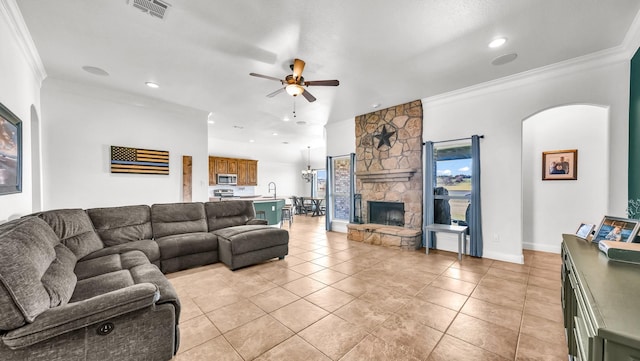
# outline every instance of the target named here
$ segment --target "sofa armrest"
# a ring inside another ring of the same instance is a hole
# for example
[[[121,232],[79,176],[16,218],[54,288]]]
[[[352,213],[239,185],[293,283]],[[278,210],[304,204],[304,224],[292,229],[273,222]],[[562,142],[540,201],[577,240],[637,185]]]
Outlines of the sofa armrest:
[[[153,305],[160,296],[157,287],[151,283],[141,283],[107,293],[78,302],[68,304],[50,309],[38,316],[33,323],[8,332],[2,337],[3,342],[11,349],[20,349],[57,336],[100,322]]]
[[[246,223],[246,225],[267,225],[268,223],[268,221],[263,219],[257,219],[253,218],[255,219],[249,219]]]

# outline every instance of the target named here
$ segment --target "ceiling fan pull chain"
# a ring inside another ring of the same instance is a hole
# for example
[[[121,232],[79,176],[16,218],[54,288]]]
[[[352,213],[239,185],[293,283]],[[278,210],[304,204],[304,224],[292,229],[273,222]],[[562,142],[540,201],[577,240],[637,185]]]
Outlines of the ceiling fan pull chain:
[[[296,98],[294,96],[293,101],[293,117],[296,118],[296,114],[295,103]]]

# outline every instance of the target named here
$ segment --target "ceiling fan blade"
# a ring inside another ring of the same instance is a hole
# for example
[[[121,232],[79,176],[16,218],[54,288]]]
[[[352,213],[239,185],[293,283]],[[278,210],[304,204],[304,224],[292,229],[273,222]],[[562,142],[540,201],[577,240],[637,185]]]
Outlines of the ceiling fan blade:
[[[294,59],[293,72],[293,77],[296,81],[297,82],[300,78],[302,75],[303,70],[305,65],[305,63],[303,60],[299,59],[295,58],[297,59]]]
[[[285,87],[281,88],[267,95],[267,97],[269,97],[270,98],[275,96],[285,91]]]
[[[316,81],[305,81],[304,84],[306,86],[337,86],[339,85],[339,81],[337,80],[320,80]]]
[[[250,73],[249,75],[262,78],[273,80],[283,83],[283,80],[280,79],[275,77],[265,75],[254,73]]]
[[[316,101],[316,98],[305,89],[302,94],[306,99],[307,101],[312,102]]]

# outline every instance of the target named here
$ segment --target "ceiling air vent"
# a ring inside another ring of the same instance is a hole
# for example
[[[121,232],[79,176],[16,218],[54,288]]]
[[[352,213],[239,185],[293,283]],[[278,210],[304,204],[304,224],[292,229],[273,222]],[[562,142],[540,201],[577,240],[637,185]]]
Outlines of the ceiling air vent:
[[[129,3],[136,8],[152,16],[162,19],[164,19],[166,12],[170,5],[168,3],[158,0],[129,0]]]

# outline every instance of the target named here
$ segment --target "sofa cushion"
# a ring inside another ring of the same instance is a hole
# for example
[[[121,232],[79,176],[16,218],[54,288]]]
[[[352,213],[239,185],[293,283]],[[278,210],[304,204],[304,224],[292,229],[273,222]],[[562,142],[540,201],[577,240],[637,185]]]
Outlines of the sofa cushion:
[[[0,297],[0,330],[10,330],[22,326],[27,322],[31,322],[41,313],[49,309],[51,302],[50,296],[41,280],[51,264],[56,258],[56,252],[54,248],[60,241],[51,228],[42,220],[35,217],[27,217],[0,225],[0,281],[3,287],[0,292],[7,292]]]
[[[146,240],[142,240],[129,242],[104,248],[95,252],[89,254],[79,261],[91,259],[108,255],[123,253],[135,250],[138,250],[144,253],[150,262],[154,263],[160,260],[160,252],[158,244],[152,240],[148,239]]]
[[[73,293],[77,281],[77,277],[74,273],[74,267],[76,263],[75,255],[64,245],[58,244],[55,248],[56,258],[51,264],[43,276],[41,280],[50,297],[50,307],[54,307],[66,304],[70,299]]]
[[[276,228],[260,225],[247,225],[243,226],[239,226],[222,229],[212,232],[222,239],[231,243],[231,252],[235,255],[272,247],[282,245],[288,245],[289,235],[287,231],[283,229]]]
[[[207,224],[203,203],[175,203],[173,204],[155,204],[151,206],[151,215],[153,236],[156,239],[166,236],[199,232],[207,232]]]
[[[157,271],[155,272],[161,275],[156,266],[151,265],[145,255],[139,251],[132,251],[121,254],[115,254],[79,262],[76,266],[76,272],[78,275],[78,281],[74,292],[70,302],[78,302],[105,293],[130,286],[138,283],[132,275],[131,271],[142,266],[148,266]]]
[[[209,202],[204,203],[207,218],[208,231],[212,231],[233,226],[245,225],[248,220],[255,218],[255,209],[252,201],[239,201]]]
[[[47,222],[64,245],[72,251],[76,256],[77,260],[93,252],[103,248],[104,246],[94,229],[90,219],[86,212],[81,209],[62,209],[43,212],[37,215]]]
[[[108,247],[134,241],[143,240],[152,238],[151,218],[151,211],[149,206],[145,205],[139,205],[135,206],[129,206],[87,209],[87,213],[104,245]]]
[[[211,233],[205,232],[201,232],[197,233],[194,233],[175,235],[158,238],[156,240],[160,248],[161,258],[163,260],[186,255],[217,250],[218,248],[217,236]]]

